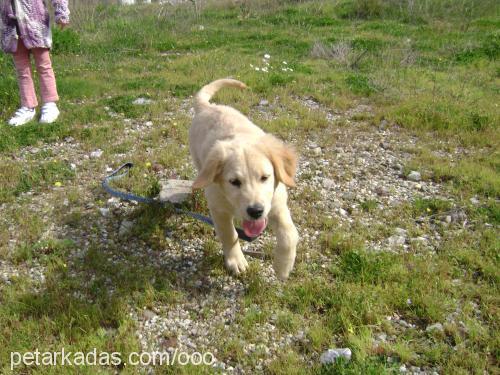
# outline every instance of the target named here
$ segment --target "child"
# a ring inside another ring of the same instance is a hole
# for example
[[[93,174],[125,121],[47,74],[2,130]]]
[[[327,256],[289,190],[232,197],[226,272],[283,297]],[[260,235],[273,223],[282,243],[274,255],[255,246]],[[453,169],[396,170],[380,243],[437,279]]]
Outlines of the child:
[[[35,109],[38,105],[31,72],[30,53],[33,55],[40,82],[41,96],[43,103],[41,110],[40,123],[52,123],[59,117],[59,111],[56,104],[58,97],[55,78],[48,50],[52,47],[52,40],[48,10],[45,4],[45,0],[0,0],[0,40],[2,50],[7,53],[12,53],[16,70],[21,100],[21,106],[8,123],[13,126],[22,125],[32,120],[35,116]],[[68,0],[51,0],[54,10],[56,23],[63,27],[69,23]]]

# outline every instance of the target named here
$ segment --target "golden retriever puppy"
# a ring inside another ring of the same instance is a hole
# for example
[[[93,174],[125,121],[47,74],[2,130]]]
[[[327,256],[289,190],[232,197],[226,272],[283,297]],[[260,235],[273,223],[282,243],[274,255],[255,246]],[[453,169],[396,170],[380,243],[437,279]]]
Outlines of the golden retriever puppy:
[[[218,238],[222,243],[226,267],[237,274],[246,270],[248,264],[241,250],[237,233],[233,223],[234,219],[241,220],[244,233],[250,237],[256,237],[264,231],[268,223],[277,237],[273,266],[277,276],[281,279],[287,279],[294,265],[298,235],[287,205],[287,195],[286,186],[295,186],[296,156],[294,151],[272,135],[267,134],[241,113],[233,108],[221,105],[211,104],[210,99],[220,88],[228,86],[240,88],[247,88],[243,83],[232,79],[219,79],[203,87],[195,97],[195,115],[189,133],[190,150],[198,175],[193,184],[193,189],[204,188],[208,205]]]

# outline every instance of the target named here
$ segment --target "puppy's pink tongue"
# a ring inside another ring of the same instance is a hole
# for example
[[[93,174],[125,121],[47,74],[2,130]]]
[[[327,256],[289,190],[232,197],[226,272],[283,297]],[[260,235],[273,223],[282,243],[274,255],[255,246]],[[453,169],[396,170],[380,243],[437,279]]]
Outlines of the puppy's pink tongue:
[[[259,219],[257,220],[250,220],[252,221],[247,220],[243,221],[243,229],[245,233],[248,237],[257,237],[263,232],[267,225],[267,220],[265,219]]]

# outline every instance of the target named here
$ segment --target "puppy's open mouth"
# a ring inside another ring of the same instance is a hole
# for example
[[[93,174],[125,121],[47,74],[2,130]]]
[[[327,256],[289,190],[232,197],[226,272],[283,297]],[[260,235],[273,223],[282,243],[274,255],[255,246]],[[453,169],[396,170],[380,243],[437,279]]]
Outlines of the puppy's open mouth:
[[[268,221],[267,218],[260,218],[262,219],[254,220],[244,220],[242,224],[245,234],[249,237],[256,237],[260,235],[265,229]]]

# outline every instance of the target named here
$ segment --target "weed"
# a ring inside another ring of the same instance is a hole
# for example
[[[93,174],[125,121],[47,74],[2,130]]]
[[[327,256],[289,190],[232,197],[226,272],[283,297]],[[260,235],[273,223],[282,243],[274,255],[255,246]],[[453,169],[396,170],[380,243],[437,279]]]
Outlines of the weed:
[[[377,208],[378,204],[379,203],[375,200],[366,200],[362,202],[361,203],[360,205],[363,210],[367,212],[371,212],[375,210]]]
[[[375,92],[375,86],[370,82],[369,78],[364,75],[360,74],[352,74],[346,77],[346,83],[354,94],[363,95],[367,96]]]

